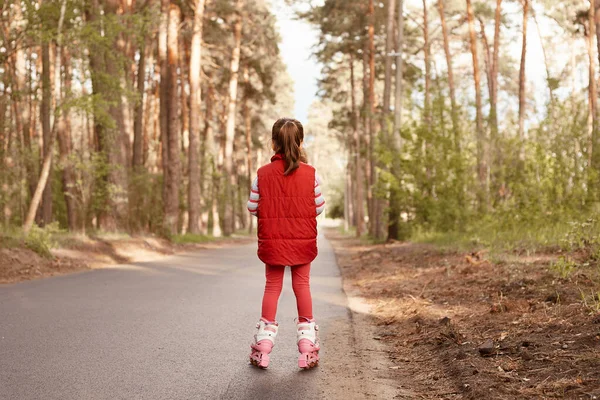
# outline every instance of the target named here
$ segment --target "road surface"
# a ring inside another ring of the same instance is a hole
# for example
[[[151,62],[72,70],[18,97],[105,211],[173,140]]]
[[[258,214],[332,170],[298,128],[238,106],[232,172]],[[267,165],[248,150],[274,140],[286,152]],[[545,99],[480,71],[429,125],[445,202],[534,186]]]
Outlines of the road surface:
[[[124,265],[111,268],[40,280],[0,286],[0,399],[259,399],[321,399],[339,397],[340,386],[347,391],[344,398],[364,398],[365,385],[353,380],[366,378],[350,372],[338,380],[339,370],[361,369],[342,352],[351,351],[350,315],[332,249],[324,238],[319,238],[320,255],[313,264],[312,283],[315,315],[321,327],[322,360],[321,367],[304,372],[297,368],[297,351],[295,343],[295,302],[288,269],[278,312],[280,330],[269,370],[258,370],[248,364],[249,346],[259,317],[264,278],[264,267],[256,257],[256,244],[231,246],[168,257],[155,262]]]

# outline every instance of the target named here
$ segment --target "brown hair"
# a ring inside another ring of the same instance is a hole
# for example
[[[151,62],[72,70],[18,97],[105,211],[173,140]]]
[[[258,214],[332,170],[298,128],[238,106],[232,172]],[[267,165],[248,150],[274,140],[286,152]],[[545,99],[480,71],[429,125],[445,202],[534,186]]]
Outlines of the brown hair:
[[[272,130],[272,139],[275,152],[282,154],[286,165],[284,175],[288,175],[299,167],[299,162],[307,162],[306,155],[300,146],[304,138],[304,133],[302,124],[298,120],[287,118],[279,118],[274,124]]]

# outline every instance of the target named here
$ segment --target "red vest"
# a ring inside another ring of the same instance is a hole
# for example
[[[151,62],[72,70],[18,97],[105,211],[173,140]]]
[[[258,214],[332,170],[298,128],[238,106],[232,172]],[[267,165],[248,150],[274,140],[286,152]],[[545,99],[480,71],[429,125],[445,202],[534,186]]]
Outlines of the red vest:
[[[285,163],[280,153],[272,157],[271,162],[258,170],[258,186],[260,194],[258,208],[258,256],[260,260],[270,265],[292,266],[306,264],[311,262],[317,257],[317,230],[315,196],[315,168],[301,162],[297,169],[287,176],[284,175]]]

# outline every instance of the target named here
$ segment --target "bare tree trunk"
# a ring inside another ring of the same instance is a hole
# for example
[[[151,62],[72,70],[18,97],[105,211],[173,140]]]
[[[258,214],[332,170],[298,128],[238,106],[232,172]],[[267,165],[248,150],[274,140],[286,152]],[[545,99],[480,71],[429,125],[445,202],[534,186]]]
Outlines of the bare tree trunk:
[[[444,8],[444,0],[438,0],[438,8],[441,21],[445,55],[447,64],[447,71],[449,88],[451,105],[451,116],[454,135],[454,143],[458,153],[459,153],[460,145],[458,121],[458,113],[456,100],[454,76],[453,70],[452,57],[449,46],[449,39]]]
[[[388,0],[387,9],[386,39],[385,69],[385,77],[383,101],[383,113],[385,117],[390,113],[391,101],[392,73],[392,62],[393,60],[392,55],[394,44],[394,21],[396,0]],[[388,122],[384,120],[384,124]],[[386,127],[385,131],[387,131]]]
[[[234,45],[231,58],[227,115],[227,121],[225,133],[224,163],[226,178],[226,194],[223,232],[225,236],[229,236],[233,233],[234,209],[235,205],[234,201],[235,195],[234,190],[236,178],[233,168],[233,149],[235,136],[238,81],[241,45],[243,19],[242,10],[244,4],[243,0],[236,0],[236,10],[237,14],[234,26]]]
[[[527,27],[529,7],[529,0],[523,0],[523,13],[522,36],[522,46],[519,76],[519,139],[523,142],[525,138],[524,126],[525,118],[525,106],[526,108],[525,99],[526,73],[525,69],[527,45]],[[524,159],[523,146],[521,144],[520,157],[522,160]]]
[[[179,113],[180,117],[181,137],[181,148],[182,154],[188,155],[189,143],[189,123],[190,111],[188,106],[190,100],[187,92],[185,89],[185,83],[189,81],[190,50],[188,44],[183,35],[179,35],[179,78],[181,82],[181,90],[179,91],[180,101],[180,109]],[[182,167],[182,173],[185,177],[188,171],[188,165]]]
[[[371,176],[372,172],[370,158],[371,160],[371,155],[370,151],[371,145],[371,136],[370,132],[371,122],[371,117],[369,105],[369,54],[368,40],[364,41],[362,64],[362,70],[363,74],[362,81],[363,103],[362,105],[363,113],[363,132],[365,156],[364,164],[365,172],[365,177],[367,206],[368,222],[367,228],[369,233],[373,233],[371,228],[375,217],[374,213],[372,187],[370,183],[372,182]]]
[[[364,184],[362,160],[361,149],[361,143],[358,126],[359,116],[359,111],[356,102],[356,88],[355,77],[354,60],[351,52],[350,57],[350,68],[351,90],[352,125],[353,132],[355,169],[355,204],[356,234],[358,238],[363,234],[364,230],[364,193],[363,195]]]
[[[495,25],[492,65],[491,70],[491,85],[490,108],[490,118],[492,133],[492,141],[495,145],[497,141],[498,129],[497,103],[498,87],[498,64],[500,41],[501,8],[502,0],[496,0]]]
[[[431,116],[431,61],[429,33],[428,11],[427,6],[427,0],[423,0],[423,26],[425,69],[425,99],[424,110],[425,120],[429,130],[431,130],[432,117]],[[424,145],[427,147],[427,143]]]
[[[70,157],[72,149],[71,126],[70,120],[71,116],[70,110],[65,109],[58,118],[57,135],[60,156],[59,160],[59,164],[62,169],[62,181],[63,191],[67,212],[67,217],[68,227],[70,231],[75,231],[79,229],[77,218],[77,207],[75,195],[75,175]],[[63,47],[62,57],[65,71],[64,86],[64,97],[69,96],[71,89],[71,67],[70,56]]]
[[[50,73],[50,45],[45,39],[42,45],[42,98],[40,112],[43,137],[43,147],[42,156],[44,160],[47,154],[53,151],[51,145],[51,128],[50,111],[52,100],[52,91]],[[39,224],[43,226],[52,222],[52,180],[50,179],[45,186],[42,197],[42,205],[39,216]],[[52,168],[52,160],[50,160],[50,176]]]
[[[473,64],[474,77],[476,101],[476,121],[477,143],[477,165],[478,177],[480,188],[478,192],[478,197],[480,209],[484,212],[487,205],[487,196],[489,189],[487,177],[487,159],[486,155],[487,141],[483,127],[481,86],[480,81],[479,61],[477,47],[477,42],[475,30],[473,9],[471,0],[466,0],[467,4],[467,15],[469,27],[471,49]]]
[[[31,103],[31,94],[27,87],[26,77],[30,74],[27,67],[27,61],[23,49],[18,45],[15,50],[14,82],[12,86],[16,88],[15,92],[19,95],[17,100],[14,101],[12,107],[17,130],[21,135],[26,154],[24,162],[26,171],[29,195],[33,196],[36,186],[36,176],[31,143],[31,114],[28,102],[24,99],[28,99]],[[21,6],[21,2],[17,1],[14,4],[14,19],[12,22],[16,27],[23,23],[23,16]]]
[[[143,155],[144,151],[143,131],[144,131],[143,121],[144,113],[144,100],[146,76],[146,43],[142,42],[139,51],[139,58],[137,72],[137,90],[139,98],[135,105],[133,151],[132,163],[134,171],[141,171],[144,161]]]
[[[403,0],[398,0],[398,30],[396,60],[396,76],[395,99],[395,112],[393,136],[391,142],[398,154],[401,154],[402,150],[401,127],[402,129],[403,93],[403,61],[404,31]],[[389,215],[388,220],[387,233],[388,239],[397,240],[399,237],[400,217],[401,213],[399,201],[399,191],[393,188],[390,193]],[[394,175],[398,176],[400,172],[396,163],[392,166]]]
[[[158,121],[159,113],[156,106],[157,100],[154,94],[158,95],[157,84],[158,80],[154,81],[154,74],[150,74],[147,78],[148,81],[145,100],[145,106],[143,107],[142,140],[142,166],[148,167],[148,162],[151,137],[153,140],[157,137],[158,129]],[[156,69],[153,54],[153,45],[150,46],[148,54],[146,56],[146,65],[151,66],[151,70]]]
[[[166,210],[170,207],[169,203],[169,187],[168,182],[170,181],[169,170],[169,105],[168,101],[169,91],[169,74],[167,56],[168,28],[169,28],[169,0],[161,0],[161,12],[158,37],[158,55],[160,74],[160,88],[159,92],[160,106],[160,119],[161,145],[161,153],[163,176],[163,208],[165,216],[165,228],[168,229],[168,225],[166,221]]]
[[[589,127],[588,138],[588,165],[590,170],[598,172],[600,165],[597,146],[598,126],[598,112],[597,99],[598,97],[596,75],[596,58],[594,54],[594,39],[596,38],[595,9],[595,0],[590,0],[590,6],[587,37],[587,45],[589,64],[589,100],[588,105],[590,123]],[[590,180],[588,192],[591,199],[596,200],[596,196],[595,192],[598,185],[596,181]],[[595,174],[589,174],[590,177]]]
[[[595,24],[594,22],[595,28],[596,42],[598,54],[597,56],[599,63],[600,61],[600,3],[598,0],[594,0],[594,16]],[[535,15],[534,13],[534,17],[535,19]]]
[[[554,102],[554,95],[552,86],[550,82],[551,74],[550,76],[549,62],[547,54],[546,47],[544,44],[544,40],[536,15],[535,10],[532,10],[532,15],[535,23],[543,54],[544,58],[545,69],[546,75],[546,80],[548,85],[550,108],[549,106],[550,113],[552,113]]]
[[[44,158],[39,179],[24,222],[23,231],[27,235],[33,224],[36,212],[42,197],[42,194],[46,185],[50,173],[53,151],[46,151]],[[62,0],[59,19],[57,28],[56,51],[54,75],[55,85],[55,96],[57,100],[57,109],[58,107],[58,99],[60,99],[61,82],[60,81],[60,67],[61,55],[60,47],[62,43],[62,27],[66,10],[66,0]],[[55,137],[57,122],[59,118],[55,118],[53,126],[48,139],[48,148],[52,150]]]
[[[212,222],[214,219],[212,212],[212,197],[214,191],[209,190],[213,185],[214,168],[217,156],[216,154],[214,134],[212,126],[215,97],[215,91],[211,75],[208,75],[208,86],[206,100],[206,105],[205,124],[203,134],[201,157],[202,193],[205,193],[204,200],[205,208],[203,220],[206,220],[206,229],[207,233],[217,237]]]
[[[246,159],[247,175],[246,177],[248,182],[247,187],[248,189],[247,194],[249,197],[251,187],[253,171],[253,157],[252,134],[252,122],[249,105],[248,106],[249,94],[244,95],[243,112],[245,124],[246,153],[245,155]],[[250,77],[247,65],[244,68],[244,80],[247,87],[250,85]],[[244,213],[250,216],[248,226],[248,232],[252,234],[253,226],[253,219],[249,213]]]
[[[171,4],[169,10],[167,45],[168,94],[168,126],[167,131],[168,160],[167,167],[168,171],[167,192],[167,196],[165,206],[165,227],[170,234],[178,234],[179,202],[179,189],[181,182],[181,163],[180,159],[181,147],[181,136],[179,126],[179,120],[178,109],[179,105],[178,90],[178,80],[179,46],[178,39],[179,35],[180,11],[178,6]]]
[[[484,57],[486,76],[486,80],[490,99],[491,99],[493,90],[492,87],[492,64],[493,64],[488,40],[487,35],[485,31],[485,25],[482,18],[478,18],[480,25],[480,30],[483,41],[484,47]]]
[[[203,19],[205,4],[205,0],[196,0],[194,3],[194,13],[189,71],[190,99],[190,122],[188,167],[189,183],[188,203],[189,215],[189,222],[188,231],[195,234],[200,233],[201,222],[200,217],[201,185],[199,153],[200,141],[201,97],[201,61],[202,45]]]
[[[375,19],[374,0],[369,0],[369,23],[368,27],[369,59],[369,103],[370,123],[369,130],[370,136],[369,151],[371,167],[370,185],[373,191],[378,179],[376,166],[378,163],[375,147],[379,130],[377,126],[378,119],[375,118],[376,112],[375,81],[376,76],[375,63]],[[373,224],[369,224],[372,236],[382,240],[384,235],[383,222],[383,200],[374,196],[372,197],[374,216]]]

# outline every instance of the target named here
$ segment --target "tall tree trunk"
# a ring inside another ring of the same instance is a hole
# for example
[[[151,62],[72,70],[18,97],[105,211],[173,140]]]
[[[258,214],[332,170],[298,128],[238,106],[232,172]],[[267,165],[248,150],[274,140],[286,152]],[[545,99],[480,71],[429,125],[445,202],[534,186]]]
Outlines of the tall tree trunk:
[[[37,208],[42,198],[42,194],[47,183],[50,174],[53,152],[50,150],[45,153],[39,179],[26,216],[23,227],[24,234],[28,234],[33,224]],[[62,43],[62,28],[64,20],[64,16],[66,11],[66,0],[62,0],[57,28],[56,49],[54,82],[55,94],[57,101],[57,109],[58,107],[58,99],[60,99],[61,84],[60,79],[61,52],[60,47]],[[59,116],[57,113],[48,139],[48,149],[52,149],[55,137],[57,121]]]
[[[108,104],[107,111],[114,124],[109,122],[106,117],[95,119],[95,129],[97,149],[103,158],[104,164],[97,172],[97,183],[100,191],[105,193],[98,216],[98,227],[107,231],[128,230],[129,226],[128,182],[127,143],[129,139],[126,135],[121,86],[124,70],[118,62],[113,49],[118,48],[118,38],[115,38],[111,50],[104,43],[96,42],[90,44],[89,52],[93,92]],[[98,31],[99,36],[103,34],[104,20],[120,12],[115,4],[107,2],[101,7],[98,0],[92,0],[90,6],[86,11],[86,17]],[[102,81],[108,75],[119,83],[119,90],[113,90]]]
[[[50,44],[45,39],[42,45],[42,98],[40,112],[43,137],[43,147],[42,156],[45,160],[46,155],[54,150],[51,146],[51,120],[50,111],[52,100],[52,95],[50,63]],[[43,226],[52,222],[52,181],[51,177],[52,163],[50,159],[50,178],[45,186],[42,197],[42,205],[39,216],[39,224]]]
[[[125,70],[112,50],[106,49],[104,54],[105,58],[106,72],[121,84],[117,93],[106,92],[106,98],[110,100],[109,113],[116,126],[109,128],[108,148],[107,155],[109,164],[108,181],[110,185],[108,204],[108,212],[103,222],[103,228],[108,231],[129,231],[129,213],[128,168],[131,164],[130,157],[131,151],[129,122],[129,106],[125,94],[126,89],[125,82]],[[114,7],[104,7],[104,14],[118,15],[122,11]],[[113,49],[121,48],[120,54],[124,54],[119,38],[114,38]]]
[[[139,230],[144,228],[144,219],[141,217],[145,214],[142,209],[144,207],[142,193],[140,185],[141,183],[140,179],[144,169],[144,100],[146,76],[146,39],[143,38],[139,50],[139,57],[137,69],[137,88],[138,98],[134,106],[133,143],[132,170],[134,177],[132,181],[133,186],[130,191],[131,212],[132,230]]]
[[[441,21],[445,56],[447,65],[447,69],[448,81],[451,105],[451,115],[454,137],[454,144],[458,154],[460,147],[459,131],[458,122],[458,113],[456,100],[454,76],[453,70],[452,57],[450,52],[448,31],[444,9],[444,0],[438,0],[438,9]]]
[[[500,41],[501,10],[502,0],[496,0],[495,25],[493,51],[493,55],[491,69],[491,85],[490,108],[490,119],[492,135],[492,142],[496,148],[497,143],[498,129],[497,103],[498,87],[498,65]]]
[[[169,0],[161,0],[161,13],[159,25],[158,42],[158,57],[160,73],[160,86],[159,90],[160,108],[159,114],[160,118],[161,146],[161,153],[163,176],[163,208],[166,220],[167,210],[169,207],[169,183],[170,179],[169,172],[169,147],[168,143],[169,139],[169,105],[168,101],[169,89],[169,74],[167,56],[168,28],[169,28]],[[165,230],[170,228],[165,220]]]
[[[537,18],[537,16],[534,9],[532,15],[535,23],[543,54],[545,67],[547,85],[549,93],[549,100],[550,104],[549,111],[552,115],[553,110],[554,100],[553,86],[552,88],[550,77],[551,78],[549,66],[549,62],[547,54],[546,46],[544,44],[544,40]]]
[[[12,86],[16,89],[13,94],[18,94],[17,99],[13,103],[12,107],[15,118],[15,123],[17,130],[21,135],[25,155],[24,162],[26,171],[29,194],[32,197],[35,191],[37,178],[35,165],[33,159],[33,152],[31,142],[31,112],[28,102],[31,102],[31,94],[27,87],[27,76],[31,74],[27,67],[27,62],[25,54],[21,46],[16,46],[15,53],[14,82]],[[21,2],[17,1],[14,4],[14,20],[11,22],[17,27],[23,23],[23,16],[21,6]]]
[[[375,217],[374,212],[372,187],[370,183],[372,181],[371,177],[372,173],[370,158],[371,159],[370,147],[371,139],[370,129],[371,125],[371,117],[369,105],[369,44],[365,37],[363,49],[362,66],[363,77],[362,78],[363,105],[362,103],[363,119],[363,132],[365,157],[364,162],[365,178],[368,220],[367,228],[369,233],[372,233],[371,226]]]
[[[396,151],[401,155],[402,149],[401,129],[402,127],[403,95],[403,61],[404,31],[403,0],[398,0],[398,30],[396,60],[396,76],[395,99],[395,107],[394,130],[392,143]],[[393,188],[390,193],[389,220],[387,231],[388,239],[397,240],[399,237],[400,217],[401,213],[399,201],[399,191]],[[393,167],[394,175],[398,177],[401,172],[398,165],[394,162]]]
[[[188,206],[189,212],[189,222],[188,231],[195,234],[200,233],[201,224],[200,215],[200,206],[201,184],[199,155],[200,139],[201,99],[201,64],[203,21],[205,4],[205,0],[196,0],[194,3],[194,15],[192,33],[191,50],[189,72],[190,98],[190,121],[188,169],[189,181]]]
[[[392,55],[394,44],[394,21],[396,0],[388,0],[387,11],[386,38],[385,70],[384,96],[383,97],[383,115],[387,116],[391,110],[391,98],[392,76],[392,62],[393,60]],[[384,123],[388,123],[384,119]],[[385,131],[387,131],[386,127]]]
[[[477,145],[477,165],[478,177],[480,188],[478,192],[478,201],[480,209],[484,212],[487,205],[487,196],[489,188],[487,184],[487,159],[486,155],[487,141],[483,127],[481,86],[480,81],[479,61],[477,47],[477,43],[474,20],[474,15],[471,0],[466,0],[467,4],[467,15],[469,27],[471,52],[472,54],[475,90],[476,102],[476,123]]]
[[[375,17],[374,0],[369,0],[369,24],[368,28],[369,56],[369,112],[371,116],[369,130],[371,139],[369,145],[369,151],[371,167],[371,176],[370,185],[373,191],[378,179],[377,168],[377,155],[375,149],[378,138],[379,127],[377,125],[379,119],[375,117],[376,113],[375,81],[376,77],[375,56]],[[370,226],[372,236],[382,240],[384,235],[383,224],[383,213],[384,207],[383,200],[373,195],[374,224]]]
[[[217,158],[214,134],[212,126],[214,113],[215,91],[212,79],[212,75],[207,76],[208,85],[206,99],[205,123],[203,132],[203,136],[201,156],[201,161],[202,193],[206,194],[204,197],[205,211],[206,229],[207,233],[214,236],[220,235],[220,231],[215,232],[215,226],[213,222],[215,217],[212,213],[212,195],[214,191],[210,190],[215,180],[213,177],[214,173],[214,168]]]
[[[359,116],[359,111],[356,102],[356,90],[354,60],[351,52],[350,57],[351,101],[353,139],[354,143],[355,193],[354,207],[355,211],[356,227],[356,236],[359,237],[363,234],[364,230],[364,193],[363,195],[364,184],[362,160],[361,147],[361,143],[358,126]]]
[[[482,18],[478,18],[480,25],[480,31],[484,46],[484,59],[485,65],[486,79],[488,90],[489,97],[491,100],[493,91],[492,86],[492,63],[493,65],[489,43],[485,29],[485,25]]]
[[[424,47],[425,76],[425,98],[424,111],[425,119],[428,129],[431,130],[431,125],[432,121],[431,114],[431,61],[429,31],[427,0],[423,0],[423,25]],[[424,145],[427,147],[427,143]]]
[[[207,205],[208,218],[207,219],[208,233],[216,237],[221,236],[221,227],[219,219],[219,214],[217,204],[219,193],[219,181],[216,177],[217,173],[217,161],[218,157],[214,131],[212,126],[215,101],[215,89],[213,83],[212,76],[208,75],[208,88],[206,98],[206,116],[204,124],[204,138],[205,154],[202,171],[206,178],[203,180],[207,183],[204,190],[207,194],[209,185],[212,189]]]
[[[133,152],[132,162],[134,171],[139,172],[141,171],[144,163],[144,145],[143,134],[144,128],[143,124],[144,110],[144,100],[146,76],[146,44],[143,40],[139,50],[139,58],[137,72],[137,84],[138,100],[135,105],[134,129]]]
[[[233,168],[233,151],[235,136],[238,81],[241,45],[243,18],[242,11],[244,4],[244,0],[236,0],[236,21],[234,25],[234,45],[231,58],[230,67],[230,73],[227,112],[227,120],[225,134],[224,163],[226,178],[226,197],[224,219],[223,230],[224,236],[230,236],[233,232],[235,200],[234,190],[236,178]]]
[[[64,109],[59,117],[57,129],[57,136],[60,156],[59,160],[59,164],[62,169],[62,179],[63,193],[66,206],[68,227],[70,231],[74,231],[78,230],[77,211],[77,207],[75,195],[75,173],[70,159],[72,147],[71,128],[71,124],[70,120],[71,116],[70,110]],[[69,97],[71,89],[71,68],[70,55],[63,49],[62,56],[65,73],[64,78],[64,93],[63,97]],[[82,220],[86,216],[82,214]]]
[[[590,170],[595,172],[589,174],[590,177],[594,177],[600,170],[600,152],[598,140],[598,111],[597,100],[598,96],[596,74],[596,58],[594,54],[594,39],[596,39],[595,8],[595,0],[590,0],[590,5],[587,38],[587,45],[589,65],[589,103],[589,118],[590,122],[588,136],[588,163]],[[588,192],[590,200],[594,201],[598,200],[596,191],[598,186],[597,177],[594,181],[590,180]]]
[[[247,183],[248,192],[246,193],[249,197],[251,188],[253,169],[253,159],[252,136],[252,122],[249,105],[248,105],[250,93],[244,96],[243,111],[245,126],[246,152],[245,156],[246,158],[247,176],[246,176],[248,184]],[[244,79],[246,87],[249,87],[250,83],[250,77],[247,65],[244,68]],[[249,213],[244,214],[250,216],[248,226],[249,233],[252,233],[253,227],[253,219]]]
[[[529,0],[523,0],[523,13],[522,36],[522,45],[520,66],[519,75],[519,139],[523,142],[525,138],[524,137],[525,105],[526,107],[525,100],[526,72],[525,70],[526,64],[527,38],[527,27],[529,7]],[[520,145],[520,158],[524,159],[523,145]]]
[[[600,61],[600,1],[596,0],[594,0],[594,16],[595,24],[594,22],[595,28],[594,26],[596,38],[597,52],[598,52],[597,56],[599,63]],[[535,19],[535,14],[534,17]]]
[[[179,189],[181,182],[181,163],[180,159],[181,149],[181,137],[178,111],[179,107],[178,86],[179,40],[180,11],[178,6],[171,4],[169,10],[167,43],[168,101],[168,138],[167,142],[168,150],[168,160],[167,167],[168,171],[167,192],[167,196],[165,206],[165,224],[167,231],[171,234],[178,234],[179,202]]]

